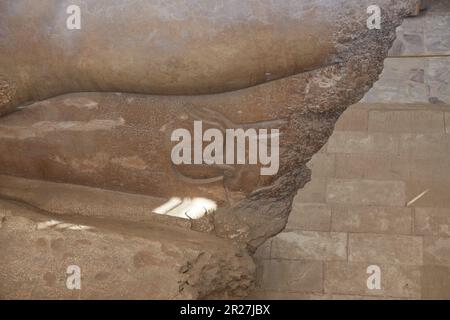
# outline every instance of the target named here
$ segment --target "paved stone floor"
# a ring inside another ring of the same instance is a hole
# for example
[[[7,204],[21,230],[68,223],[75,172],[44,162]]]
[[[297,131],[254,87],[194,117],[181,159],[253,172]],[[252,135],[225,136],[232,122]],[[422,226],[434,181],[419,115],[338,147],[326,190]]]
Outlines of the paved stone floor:
[[[386,104],[358,104],[350,108],[341,119],[327,146],[309,163],[313,173],[311,182],[298,194],[286,230],[261,248],[258,253],[259,274],[258,279],[258,288],[253,297],[268,298],[361,298],[373,296],[387,298],[450,298],[450,106]],[[374,264],[381,268],[382,290],[369,290],[367,286],[367,268]]]
[[[406,19],[397,32],[397,38],[390,52],[390,57],[385,62],[385,69],[380,80],[362,101],[372,103],[417,103],[450,104],[450,0],[433,0],[429,9],[419,16]]]
[[[297,196],[286,230],[268,242],[257,252],[258,272],[258,286],[250,298],[288,299],[450,299],[450,1],[436,1],[425,15],[407,20],[399,30],[399,38],[394,46],[381,79],[361,103],[350,107],[340,120],[328,144],[311,160],[312,180]],[[378,266],[381,273],[381,289],[368,289],[369,266]]]

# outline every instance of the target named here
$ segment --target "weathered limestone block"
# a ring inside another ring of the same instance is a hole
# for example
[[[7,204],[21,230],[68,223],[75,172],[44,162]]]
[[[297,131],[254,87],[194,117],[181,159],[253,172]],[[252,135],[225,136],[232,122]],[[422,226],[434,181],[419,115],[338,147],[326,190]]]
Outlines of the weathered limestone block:
[[[94,249],[78,256],[82,265],[107,242],[113,243],[118,256],[126,260],[141,249],[137,244],[118,243],[116,229],[109,235],[109,221],[125,221],[121,228],[134,235],[140,225],[152,224],[155,235],[138,232],[143,241],[158,242],[161,228],[177,225],[181,231],[167,233],[164,238],[174,250],[181,242],[193,238],[181,247],[199,254],[204,245],[196,241],[199,231],[218,245],[209,247],[207,266],[229,260],[234,267],[210,272],[208,267],[198,269],[198,278],[214,277],[188,298],[240,296],[251,283],[252,263],[242,248],[251,253],[266,240],[284,230],[294,195],[310,180],[310,171],[306,165],[328,140],[340,115],[350,105],[360,100],[377,79],[388,51],[395,37],[395,30],[404,16],[413,13],[417,0],[318,0],[286,1],[256,0],[227,2],[206,0],[134,1],[130,5],[117,0],[77,0],[69,3],[79,5],[84,13],[82,30],[67,30],[65,24],[67,1],[0,0],[0,114],[7,114],[0,121],[0,198],[31,205],[45,216],[56,214],[70,223],[70,215],[83,216],[86,225],[94,225],[101,230],[100,235],[86,234]],[[175,144],[172,138],[177,129],[185,129],[193,136],[211,128],[225,136],[228,129],[266,130],[265,138],[273,144],[273,136],[279,137],[279,160],[272,175],[262,175],[268,164],[230,163],[175,164],[172,155]],[[182,222],[166,216],[154,218],[151,206],[175,198],[200,198],[215,202],[216,210],[197,220],[186,214]],[[8,247],[19,243],[13,231],[33,224],[36,218],[18,218],[14,208],[12,222],[3,234],[12,239],[1,248],[8,256],[4,265],[8,274],[24,256],[13,255]],[[42,272],[42,268],[25,259],[21,264],[24,273],[8,284],[18,293],[28,271]],[[381,6],[382,18],[381,29],[369,29],[367,8],[373,4]],[[117,197],[127,203],[142,203],[144,209],[134,214],[133,204],[128,209],[107,200],[112,196],[107,192],[117,192]],[[172,279],[166,291],[177,297],[175,282],[182,278],[169,268],[167,279]],[[129,297],[136,298],[134,278],[122,278]],[[18,235],[29,241],[40,235],[31,227]],[[84,298],[101,297],[101,289]],[[159,297],[149,290],[144,297]],[[158,248],[150,256],[162,256]],[[112,267],[113,261],[106,258],[107,268]],[[202,129],[196,128],[196,121],[202,121]],[[75,234],[66,241],[80,240]],[[222,253],[222,242],[230,248]],[[77,189],[77,185],[96,189]],[[188,260],[183,253],[178,261]],[[63,293],[55,293],[59,297],[68,297]],[[57,256],[55,265],[63,262]],[[24,248],[28,255],[33,249]]]
[[[253,282],[255,268],[250,256],[223,239],[196,232],[158,224],[128,223],[119,220],[87,219],[74,216],[68,217],[52,216],[40,213],[38,209],[0,200],[0,251],[2,255],[0,262],[0,299],[193,299],[216,298],[243,298]],[[66,285],[67,269],[71,266],[79,266],[81,270],[81,290],[69,290]]]

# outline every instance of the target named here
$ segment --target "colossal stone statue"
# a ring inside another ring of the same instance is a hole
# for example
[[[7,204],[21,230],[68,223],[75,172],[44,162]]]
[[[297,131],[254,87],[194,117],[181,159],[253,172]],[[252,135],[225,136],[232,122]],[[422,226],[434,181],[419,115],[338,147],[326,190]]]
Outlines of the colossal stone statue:
[[[358,101],[377,79],[402,18],[413,12],[417,4],[416,0],[251,0],[245,1],[183,0],[70,0],[0,0],[0,115],[0,194],[3,217],[0,227],[1,273],[5,275],[20,267],[22,277],[0,280],[0,296],[10,297],[30,294],[29,289],[44,280],[46,287],[31,297],[74,298],[58,286],[57,270],[67,262],[84,265],[93,283],[82,297],[175,298],[243,297],[252,283],[254,267],[249,256],[266,240],[284,229],[295,193],[309,181],[310,172],[306,164],[326,143],[338,118],[348,106]],[[67,29],[68,6],[79,7],[80,29]],[[119,281],[119,289],[96,283],[109,277]],[[138,291],[143,280],[152,282],[158,289]],[[26,273],[38,274],[35,282],[26,283]],[[136,275],[127,275],[128,262],[134,266]],[[111,270],[119,259],[116,277]],[[30,258],[40,255],[41,265]],[[30,245],[20,248],[21,240]],[[88,249],[77,248],[77,244],[85,245]]]

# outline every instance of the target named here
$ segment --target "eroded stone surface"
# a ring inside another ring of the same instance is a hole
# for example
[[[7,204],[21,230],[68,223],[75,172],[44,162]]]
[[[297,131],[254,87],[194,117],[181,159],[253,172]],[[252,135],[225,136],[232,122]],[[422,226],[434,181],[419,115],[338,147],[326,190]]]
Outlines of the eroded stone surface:
[[[0,215],[2,223],[0,227],[0,248],[3,256],[0,262],[0,298],[5,299],[189,299],[216,298],[235,298],[244,297],[253,283],[254,265],[247,253],[236,248],[226,240],[191,231],[156,224],[150,225],[124,223],[124,221],[70,217],[47,216],[26,207],[6,201],[0,201]],[[66,285],[68,266],[77,265],[81,270],[81,290],[69,290]],[[59,219],[58,223],[54,223],[55,219]]]
[[[204,237],[227,245],[225,253],[219,244],[203,255],[198,251],[206,246],[196,241],[197,233],[191,230],[169,233],[167,240],[176,251],[180,242],[194,238],[182,247],[198,261],[195,277],[187,283],[203,283],[198,289],[185,288],[183,298],[241,296],[251,284],[252,262],[239,252],[243,247],[251,252],[285,227],[293,198],[311,177],[306,164],[326,143],[338,118],[349,105],[359,100],[377,79],[401,18],[410,12],[415,1],[380,0],[384,22],[382,30],[369,30],[366,25],[368,1],[352,0],[329,1],[311,0],[288,2],[274,9],[272,1],[252,1],[243,9],[240,1],[216,11],[221,15],[224,9],[240,9],[211,22],[207,13],[216,7],[212,1],[197,0],[171,10],[173,14],[189,18],[182,23],[188,33],[186,43],[172,51],[179,21],[166,21],[160,9],[151,13],[155,20],[134,19],[129,27],[114,31],[110,21],[85,20],[98,26],[98,33],[87,31],[87,40],[67,40],[62,30],[53,29],[55,35],[38,44],[43,28],[33,28],[49,15],[59,21],[61,16],[48,8],[54,1],[47,0],[34,12],[32,22],[9,31],[9,37],[25,34],[14,41],[0,42],[0,67],[7,83],[16,83],[17,90],[12,100],[0,106],[0,115],[23,102],[44,99],[64,93],[83,91],[116,91],[166,95],[146,95],[114,93],[76,93],[39,102],[0,119],[0,174],[67,184],[75,184],[167,200],[173,197],[204,197],[215,201],[219,206],[217,212],[189,228],[210,233]],[[201,120],[208,126],[223,130],[229,128],[280,129],[280,168],[275,176],[260,176],[260,166],[173,166],[170,157],[172,146],[170,136],[174,129],[187,128],[191,133],[194,120]],[[117,217],[123,218],[131,210],[125,204],[100,222],[101,236],[86,230],[68,230],[67,242],[79,239],[72,232],[87,233],[94,249],[79,254],[82,264],[107,242],[117,244],[109,256],[116,254],[129,262],[132,255],[135,268],[157,268],[149,273],[137,272],[136,276],[151,280],[167,262],[176,263],[158,250],[161,239],[139,233],[138,240],[155,246],[148,252],[132,241],[119,242],[117,231],[135,235],[138,226],[127,223],[119,230],[109,227]],[[290,243],[299,257],[341,260],[346,259],[347,241],[345,234],[336,233],[331,236],[317,232],[295,232],[285,239],[275,239],[272,244],[272,255],[286,255],[284,244]],[[8,250],[22,239],[35,239],[34,218],[23,217],[19,209],[19,218],[14,212],[10,227],[1,229],[10,239],[2,249],[9,255],[4,263],[7,275],[20,260],[24,273],[14,282],[5,283],[13,294],[29,293],[25,272],[42,273],[42,266],[27,263],[28,245],[17,253]],[[101,205],[77,207],[77,201],[46,202],[35,188],[15,188],[17,181],[2,176],[2,196],[33,205],[33,210],[46,210],[65,215],[98,212]],[[153,52],[134,38],[129,38],[129,30],[146,30],[148,26],[171,31],[157,36],[166,45]],[[29,0],[2,2],[0,32],[4,29]],[[79,2],[98,13],[110,9],[111,17],[125,19],[130,7],[119,10],[115,3],[101,1],[94,4],[87,0]],[[162,279],[171,278],[161,290],[178,296],[180,288],[172,284],[181,277],[169,268]],[[128,298],[135,298],[136,278],[121,278]],[[32,38],[36,40],[32,58],[28,52],[17,52],[17,45]],[[42,280],[50,287],[59,283],[56,269],[44,272]],[[67,297],[62,291],[32,292],[37,297]],[[89,276],[101,282],[110,277],[109,271],[102,269]],[[228,28],[218,36],[203,37],[204,30],[221,30],[226,24]],[[95,287],[82,298],[94,298],[105,290]],[[64,248],[65,237],[55,239],[54,248]],[[50,64],[41,63],[50,50],[55,57]],[[246,10],[258,18],[252,21],[239,15]],[[254,48],[254,34],[261,36],[261,47]],[[137,17],[142,17],[152,6],[143,5]],[[209,95],[169,96],[175,93],[191,94],[205,93]],[[142,211],[137,210],[136,218],[148,220]],[[187,7],[194,7],[195,17],[184,11]],[[108,195],[95,199],[87,201],[107,201]],[[108,268],[113,268],[113,260],[105,258]],[[270,23],[261,27],[261,19],[268,18]],[[21,64],[21,77],[13,68]],[[117,45],[116,50],[108,50],[108,43]],[[159,297],[150,291],[143,291],[150,297]],[[87,214],[90,224],[98,219]],[[52,263],[59,266],[62,261],[55,258]],[[79,57],[69,56],[74,52],[82,52]],[[226,260],[231,260],[231,267],[223,265]],[[150,201],[139,199],[147,207]],[[244,260],[234,261],[233,255]],[[152,260],[161,256],[162,262]],[[242,20],[249,23],[242,28]],[[91,44],[102,42],[97,48]],[[180,260],[187,260],[182,252]]]

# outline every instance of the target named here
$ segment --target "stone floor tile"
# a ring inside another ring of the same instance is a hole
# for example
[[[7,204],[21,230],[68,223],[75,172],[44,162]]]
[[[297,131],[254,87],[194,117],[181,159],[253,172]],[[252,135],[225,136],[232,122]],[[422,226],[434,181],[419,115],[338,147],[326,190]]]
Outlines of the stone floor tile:
[[[307,166],[311,169],[313,178],[324,177],[334,177],[335,173],[335,158],[333,154],[321,153],[317,153],[308,164]]]
[[[450,237],[424,237],[424,263],[427,265],[433,265],[446,266],[450,267]]]
[[[335,129],[337,131],[352,131],[367,132],[368,126],[368,110],[364,108],[361,104],[359,108],[350,108],[346,110],[342,116],[341,116],[336,124]]]
[[[434,181],[424,181],[412,180],[406,182],[406,193],[407,203],[409,207],[425,207],[446,208],[450,208],[450,182]]]
[[[416,157],[409,160],[406,165],[409,167],[409,180],[429,181],[442,182],[450,182],[450,153],[446,156],[436,156],[428,154],[429,155],[422,155],[422,157]]]
[[[273,259],[286,259],[321,260],[327,261],[334,260],[347,260],[347,234],[343,233],[325,232],[301,231],[290,231],[288,232],[283,232],[274,238],[272,244],[272,253],[271,255]]]
[[[397,152],[398,148],[398,137],[395,135],[383,133],[377,133],[367,134],[362,132],[340,131],[335,131],[330,138],[328,145],[328,153],[374,153],[393,154]]]
[[[295,300],[301,301],[308,300],[333,300],[333,295],[328,295],[321,293],[314,293],[292,292],[281,292],[265,290],[256,290],[251,293],[247,299],[250,300],[286,300],[290,301]]]
[[[316,178],[308,182],[303,189],[299,190],[297,197],[298,201],[306,203],[325,203],[326,196],[327,178]]]
[[[339,232],[367,233],[405,234],[403,235],[412,234],[412,209],[399,207],[351,207],[333,208],[332,215],[332,230]]]
[[[348,205],[391,206],[404,206],[406,198],[406,190],[405,183],[401,181],[387,181],[365,180],[355,180],[333,179],[328,182],[327,189],[327,203],[334,204]]]
[[[365,295],[404,298],[420,298],[421,294],[421,270],[419,266],[381,265],[377,265],[380,270],[380,279],[381,289],[369,289],[367,282],[369,278],[373,275],[373,271],[369,269],[370,264],[366,263],[338,262],[327,262],[325,265],[325,293],[332,294]]]
[[[441,300],[450,300],[450,267],[435,266],[429,265],[425,265],[422,269],[422,299]]]
[[[399,138],[399,154],[413,158],[422,158],[428,156],[439,157],[437,156],[448,157],[450,154],[450,135],[446,134],[401,134]]]
[[[449,15],[428,15],[424,21],[424,42],[425,52],[429,55],[446,55],[450,54],[450,22]]]
[[[425,78],[426,60],[422,58],[389,58],[385,60],[385,67],[379,81],[375,83],[374,87],[367,93],[362,101],[370,103],[393,103],[397,102],[406,103],[428,103],[430,92],[430,85],[425,82]]]
[[[309,231],[330,231],[331,225],[331,208],[325,204],[321,203],[302,203],[296,199],[293,204],[293,208],[290,214],[287,226],[287,230],[295,229]]]
[[[415,219],[414,230],[416,235],[439,236],[446,236],[450,237],[450,208],[415,208]]]
[[[408,179],[410,175],[408,163],[408,158],[389,154],[335,154],[336,160],[336,178],[341,179],[356,179],[379,180],[401,180]]]
[[[417,265],[423,264],[423,238],[418,236],[394,235],[372,234],[364,234],[349,234],[349,261],[354,262],[364,262],[374,264],[380,263],[381,264]]]
[[[302,261],[280,260],[264,260],[263,265],[262,286],[260,289],[264,290],[279,291],[302,292],[319,293],[323,292],[323,262],[319,261]]]
[[[444,133],[445,130],[444,125],[444,115],[442,111],[434,110],[413,110],[409,111],[405,110],[399,111],[391,111],[373,110],[369,112],[369,121],[368,128],[369,132],[375,132],[408,133]]]

